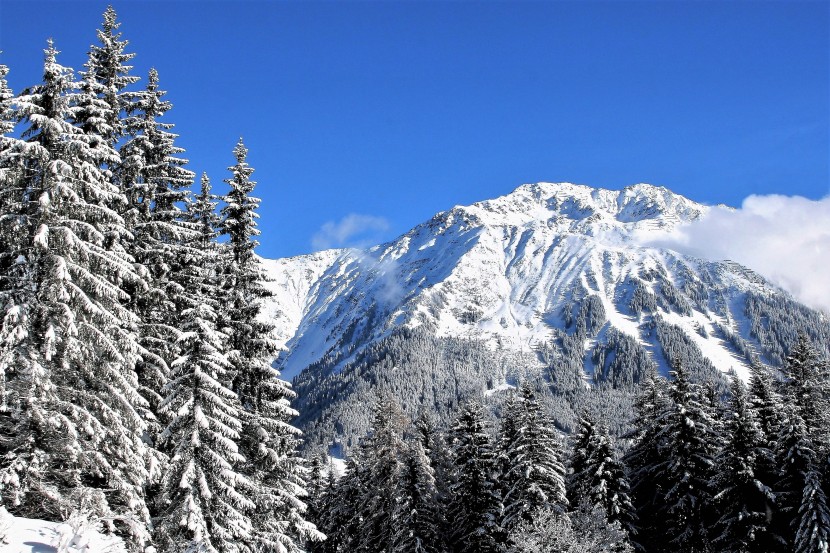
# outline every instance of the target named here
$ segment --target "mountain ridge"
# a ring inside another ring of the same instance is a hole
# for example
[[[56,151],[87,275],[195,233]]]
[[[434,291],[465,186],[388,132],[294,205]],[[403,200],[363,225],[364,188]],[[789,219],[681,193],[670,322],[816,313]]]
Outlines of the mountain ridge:
[[[537,378],[560,390],[600,383],[630,391],[651,367],[666,375],[673,359],[680,358],[698,378],[710,380],[725,389],[725,374],[733,371],[746,379],[751,364],[762,362],[778,367],[800,328],[818,343],[830,344],[830,327],[825,316],[794,301],[787,293],[748,268],[731,261],[710,262],[651,244],[650,236],[703,217],[710,208],[662,188],[641,183],[616,191],[566,183],[524,184],[505,196],[443,211],[391,241],[370,248],[331,250],[279,260],[262,260],[274,296],[264,312],[276,326],[281,352],[275,363],[285,379],[295,381],[303,425],[319,425],[321,434],[329,431],[319,421],[357,417],[358,422],[344,431],[350,438],[366,429],[356,402],[370,401],[370,390],[383,382],[396,393],[407,396],[412,412],[424,403],[442,409],[468,395],[497,394],[522,378]],[[438,381],[443,389],[422,393]]]

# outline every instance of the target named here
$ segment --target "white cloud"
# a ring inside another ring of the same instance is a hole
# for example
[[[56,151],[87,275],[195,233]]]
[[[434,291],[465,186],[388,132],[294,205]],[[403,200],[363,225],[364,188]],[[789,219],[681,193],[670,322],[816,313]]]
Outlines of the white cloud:
[[[311,241],[313,249],[317,251],[327,249],[348,247],[359,248],[373,245],[382,240],[384,234],[390,229],[390,224],[385,218],[376,216],[352,213],[345,216],[339,221],[330,221],[323,224],[319,231],[313,236]]]
[[[685,225],[666,235],[648,238],[648,242],[702,258],[713,260],[731,259],[752,269],[791,293],[794,297],[807,305],[830,312],[830,196],[820,200],[811,200],[797,196],[769,195],[763,196],[753,195],[746,198],[740,208],[713,207],[705,217],[690,224]]]

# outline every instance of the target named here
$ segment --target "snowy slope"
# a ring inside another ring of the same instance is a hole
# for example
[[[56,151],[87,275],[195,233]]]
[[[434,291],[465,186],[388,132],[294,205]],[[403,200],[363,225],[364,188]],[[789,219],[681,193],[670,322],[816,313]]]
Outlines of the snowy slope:
[[[4,512],[0,517],[0,553],[126,553],[126,549],[119,538],[104,535],[92,529],[84,528],[74,528],[69,525],[39,520],[14,517]]]
[[[667,361],[654,342],[655,319],[681,329],[716,369],[746,374],[750,354],[763,354],[753,341],[752,331],[744,313],[747,292],[773,297],[789,297],[750,270],[730,262],[712,263],[643,244],[650,231],[669,229],[702,216],[708,208],[662,188],[640,183],[617,192],[564,183],[525,184],[506,196],[442,212],[392,242],[364,250],[333,250],[265,263],[274,297],[267,310],[278,328],[280,343],[284,350],[277,362],[288,380],[325,356],[336,361],[335,372],[347,362],[353,353],[400,327],[419,327],[440,336],[469,337],[503,349],[528,352],[568,329],[575,303],[595,295],[603,306],[605,319],[597,334],[586,338],[586,352],[612,328],[638,341],[665,372]]]

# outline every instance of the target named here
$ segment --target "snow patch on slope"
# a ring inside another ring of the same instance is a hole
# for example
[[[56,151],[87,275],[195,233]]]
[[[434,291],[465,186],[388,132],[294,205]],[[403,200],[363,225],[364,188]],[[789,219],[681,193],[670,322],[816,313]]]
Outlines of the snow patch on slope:
[[[5,512],[2,518],[0,532],[0,553],[126,553],[127,550],[120,538],[105,535],[91,528],[73,527],[66,523],[58,523],[34,519],[14,517]]]

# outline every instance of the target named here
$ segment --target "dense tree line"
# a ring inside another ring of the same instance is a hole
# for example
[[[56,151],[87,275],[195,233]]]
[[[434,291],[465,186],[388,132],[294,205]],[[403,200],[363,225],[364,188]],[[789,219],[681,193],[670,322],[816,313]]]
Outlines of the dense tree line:
[[[295,393],[269,365],[276,354],[270,327],[259,319],[260,304],[267,295],[255,254],[258,205],[243,140],[234,147],[227,194],[216,197],[205,174],[195,194],[193,178],[167,115],[171,108],[154,69],[141,89],[114,9],[108,8],[80,75],[59,63],[57,48],[50,40],[44,54],[43,81],[16,94],[7,85],[8,68],[0,65],[0,300],[3,316],[0,331],[0,495],[3,507],[15,515],[60,521],[83,516],[124,536],[131,550],[244,552],[249,551],[301,551],[305,542],[323,537],[305,517],[305,468],[296,451],[300,436],[290,422],[297,414],[289,405]]]
[[[668,380],[649,371],[637,396],[631,433],[615,439],[604,424],[585,411],[568,437],[556,430],[538,392],[550,384],[525,384],[507,394],[496,418],[476,400],[460,404],[451,423],[441,429],[425,414],[410,420],[388,393],[376,401],[370,431],[351,453],[343,477],[326,466],[325,456],[315,461],[311,502],[321,528],[330,539],[312,546],[312,551],[423,552],[625,552],[669,553],[818,552],[828,551],[830,524],[827,495],[830,490],[830,442],[827,419],[830,384],[827,361],[803,334],[786,358],[783,374],[755,365],[747,383],[734,375],[726,393],[692,378],[692,372],[677,358]]]

